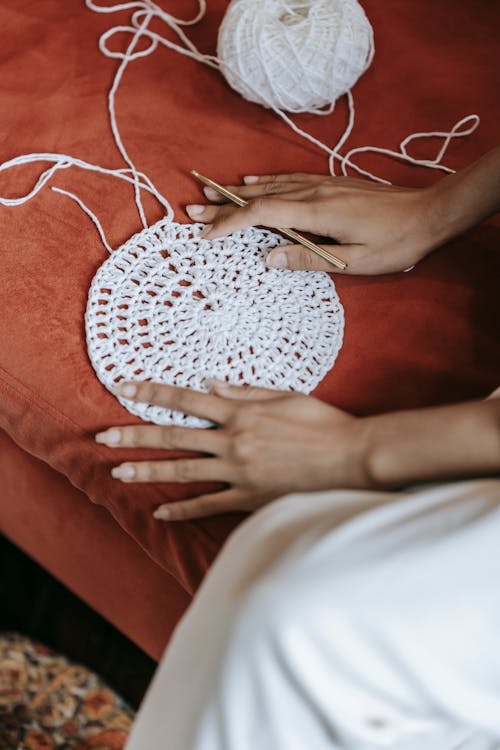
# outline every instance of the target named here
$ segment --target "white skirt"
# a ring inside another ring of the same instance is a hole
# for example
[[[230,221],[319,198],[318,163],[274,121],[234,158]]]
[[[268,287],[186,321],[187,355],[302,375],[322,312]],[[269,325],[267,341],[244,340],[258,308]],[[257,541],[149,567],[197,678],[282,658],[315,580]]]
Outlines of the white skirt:
[[[286,496],[253,515],[233,533],[211,570],[169,645],[135,723],[127,750],[317,750],[394,748],[401,750],[487,750],[500,749],[500,479],[468,481],[400,492],[336,491]]]

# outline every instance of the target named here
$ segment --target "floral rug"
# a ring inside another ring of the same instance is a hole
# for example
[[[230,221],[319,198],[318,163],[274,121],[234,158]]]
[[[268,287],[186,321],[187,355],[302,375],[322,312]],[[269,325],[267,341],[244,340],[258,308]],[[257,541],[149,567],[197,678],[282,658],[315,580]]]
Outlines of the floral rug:
[[[118,695],[108,688],[96,674],[83,667],[70,662],[66,658],[27,638],[16,634],[0,633],[0,750],[123,750],[133,719],[133,713]]]

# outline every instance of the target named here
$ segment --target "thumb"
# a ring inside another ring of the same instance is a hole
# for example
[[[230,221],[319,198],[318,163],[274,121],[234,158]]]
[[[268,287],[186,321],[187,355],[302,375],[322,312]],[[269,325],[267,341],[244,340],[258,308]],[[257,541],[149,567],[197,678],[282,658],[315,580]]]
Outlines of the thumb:
[[[271,268],[313,271],[324,271],[328,272],[343,273],[340,269],[317,254],[301,245],[288,245],[275,247],[268,255],[266,261],[267,266]],[[327,252],[334,252],[339,255],[344,260],[347,260],[342,253],[345,246],[333,246],[334,250],[331,245],[321,246]]]

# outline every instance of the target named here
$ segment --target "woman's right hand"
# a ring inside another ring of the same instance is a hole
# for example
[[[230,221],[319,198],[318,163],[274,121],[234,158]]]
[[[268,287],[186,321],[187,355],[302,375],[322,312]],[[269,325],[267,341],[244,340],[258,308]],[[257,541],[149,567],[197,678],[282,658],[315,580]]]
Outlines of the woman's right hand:
[[[348,263],[346,274],[381,274],[406,270],[443,243],[500,210],[500,147],[496,147],[464,170],[446,176],[430,188],[406,188],[383,185],[360,179],[304,174],[300,173],[245,178],[243,185],[229,189],[250,202],[242,208],[224,204],[224,199],[212,189],[204,188],[211,205],[186,206],[189,216],[194,220],[206,223],[204,237],[211,239],[254,225],[290,227],[333,239],[339,243],[332,251]],[[301,245],[287,245],[274,248],[267,258],[268,265],[281,268],[332,271],[339,273],[338,269]],[[332,244],[323,246],[327,250],[332,248]]]
[[[205,194],[213,205],[187,207],[188,214],[194,220],[208,223],[202,236],[211,239],[254,225],[291,227],[334,239],[339,245],[322,245],[349,263],[345,273],[354,274],[380,274],[402,271],[414,265],[444,240],[439,231],[439,210],[433,188],[404,188],[377,184],[366,180],[305,174],[298,173],[272,176],[246,177],[244,186],[228,186],[231,191],[249,201],[247,206],[239,207],[229,204],[214,190],[205,187]],[[270,267],[340,272],[335,267],[301,245],[279,246],[270,252],[267,262]]]

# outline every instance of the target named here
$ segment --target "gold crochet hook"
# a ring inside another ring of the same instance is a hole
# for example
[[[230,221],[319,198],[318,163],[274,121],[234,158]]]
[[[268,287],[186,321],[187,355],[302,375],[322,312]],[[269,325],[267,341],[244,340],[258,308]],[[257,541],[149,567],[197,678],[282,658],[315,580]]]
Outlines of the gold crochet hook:
[[[301,244],[338,268],[344,271],[347,267],[347,263],[341,259],[306,238],[292,229],[279,227],[276,227],[280,232],[289,238]],[[198,179],[240,207],[247,205],[247,201],[233,193],[209,178],[206,177],[195,170],[191,170],[191,173]]]

